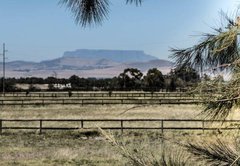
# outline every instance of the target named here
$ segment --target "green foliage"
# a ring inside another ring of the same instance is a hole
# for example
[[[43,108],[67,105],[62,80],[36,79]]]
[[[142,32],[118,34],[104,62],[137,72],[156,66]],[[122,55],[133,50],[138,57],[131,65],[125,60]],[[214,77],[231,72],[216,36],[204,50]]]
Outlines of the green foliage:
[[[190,67],[186,67],[182,68],[177,68],[173,71],[172,75],[173,73],[173,77],[177,78],[181,78],[183,81],[188,82],[198,82],[200,79],[200,77],[197,71],[194,69]]]
[[[227,166],[240,165],[239,156],[239,155],[236,150],[237,149],[234,150],[228,145],[220,140],[221,139],[218,139],[214,142],[202,142],[201,144],[199,143],[193,142],[195,143],[189,142],[185,145],[183,145],[186,149],[186,150],[192,154],[195,160],[199,161],[203,161],[208,165],[216,166],[220,165]]]
[[[202,112],[207,118],[216,119],[224,119],[233,111],[235,106],[239,106],[240,92],[239,94],[240,73],[239,62],[240,58],[239,53],[239,43],[237,39],[238,34],[240,30],[239,17],[236,23],[225,14],[221,11],[221,18],[226,20],[227,25],[222,26],[225,28],[212,28],[217,34],[204,34],[202,41],[198,44],[192,47],[185,49],[170,49],[173,53],[172,58],[176,59],[176,64],[179,68],[183,68],[189,66],[199,70],[201,70],[205,67],[213,67],[209,70],[220,71],[226,68],[226,71],[230,71],[232,76],[230,81],[226,82],[223,82],[223,76],[218,76],[214,81],[209,81],[203,80],[201,85],[197,88],[199,92],[203,92],[207,90],[210,86],[218,95],[212,96],[206,99],[204,104],[206,109]]]
[[[215,67],[222,64],[231,63],[239,59],[238,50],[238,46],[237,37],[240,27],[235,25],[234,21],[227,16],[224,12],[220,12],[221,23],[226,23],[219,28],[212,27],[215,33],[208,33],[202,34],[202,38],[198,44],[192,47],[184,49],[174,48],[170,48],[173,53],[171,57],[176,60],[176,66],[180,67],[184,67],[189,66],[198,70],[202,70],[208,66]]]
[[[205,108],[203,112],[201,113],[204,114],[207,118],[216,119],[226,119],[230,113],[238,107],[239,107],[240,101],[240,95],[239,97],[240,91],[239,87],[240,83],[240,72],[234,72],[232,75],[231,80],[227,82],[223,82],[222,77],[218,77],[212,81],[208,82],[203,82],[200,88],[199,89],[203,90],[203,91],[209,87],[211,87],[215,93],[217,93],[218,94],[214,97],[210,96],[207,98],[205,98],[205,105],[204,103]],[[238,68],[236,66],[235,70]]]
[[[152,89],[156,91],[160,91],[158,90],[164,88],[165,82],[164,78],[161,72],[162,71],[160,71],[156,68],[152,68],[154,69],[149,69],[146,76],[145,75],[144,80],[148,88]]]
[[[32,92],[36,91],[40,91],[41,89],[38,87],[32,84],[30,84],[28,88],[28,91]]]
[[[69,78],[69,82],[71,83],[72,88],[80,87],[79,86],[80,78],[78,76],[74,75]]]
[[[126,89],[130,90],[131,88],[131,90],[138,89],[141,87],[142,82],[142,78],[143,74],[136,68],[129,68],[125,69],[123,73],[120,73],[119,77],[118,75],[118,86],[122,87],[120,88],[122,89]]]
[[[17,90],[16,86],[15,79],[5,79],[5,92],[13,92]],[[3,89],[3,82],[1,78],[0,85],[0,91],[4,90]]]

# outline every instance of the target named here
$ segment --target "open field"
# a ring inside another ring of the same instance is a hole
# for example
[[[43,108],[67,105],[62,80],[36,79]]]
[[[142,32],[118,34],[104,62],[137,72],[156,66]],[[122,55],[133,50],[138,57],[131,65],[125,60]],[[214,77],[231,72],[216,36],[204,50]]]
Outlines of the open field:
[[[111,146],[105,138],[96,130],[59,131],[43,131],[43,134],[39,135],[37,130],[24,131],[12,130],[4,130],[2,135],[0,135],[0,165],[98,165],[102,166],[109,165],[124,165],[125,161],[115,147]],[[80,106],[74,105],[65,106],[60,105],[58,106],[48,106],[44,107],[38,106],[7,106],[1,107],[0,115],[1,119],[83,119],[157,119],[202,119],[198,115],[202,109],[202,106],[192,105],[155,105],[144,107],[139,107],[131,110],[120,116],[116,116],[134,105],[106,105],[98,107],[95,105]],[[158,156],[159,151],[162,147],[161,142],[161,131],[157,130],[125,130],[122,136],[120,131],[115,131],[114,134],[117,139],[122,140],[127,147],[132,150],[136,147],[142,149],[146,152],[152,152]],[[220,135],[215,131],[208,131],[204,134],[200,131],[164,131],[165,136],[179,141],[211,139],[217,136],[229,140],[230,136],[239,133],[235,131],[225,131]],[[59,126],[79,126],[79,123],[68,123],[64,122]],[[197,125],[183,122],[167,125],[182,125],[188,126]],[[129,125],[138,126],[143,126],[150,125],[137,122]],[[8,122],[12,125],[20,126],[24,124],[18,122]],[[98,126],[110,125],[99,122],[95,124]],[[34,125],[33,121],[24,125]],[[57,125],[49,122],[48,126]],[[7,123],[3,125],[11,125]],[[151,124],[152,125],[160,125],[158,124]]]
[[[25,107],[17,106],[8,106],[0,107],[1,112],[0,113],[0,117],[3,119],[35,119],[33,118],[40,119],[49,119],[53,118],[64,119],[122,119],[120,118],[129,119],[139,119],[143,118],[148,119],[161,118],[165,119],[166,118],[174,118],[179,119],[184,118],[182,119],[194,118],[198,115],[202,108],[201,106],[189,105],[180,106],[178,105],[152,105],[145,107],[140,107],[133,109],[122,115],[117,117],[117,115],[130,108],[134,107],[136,105],[106,105],[102,106],[90,105],[86,106],[76,105],[63,106],[62,104],[57,106],[49,106],[45,107],[39,106],[23,106]]]

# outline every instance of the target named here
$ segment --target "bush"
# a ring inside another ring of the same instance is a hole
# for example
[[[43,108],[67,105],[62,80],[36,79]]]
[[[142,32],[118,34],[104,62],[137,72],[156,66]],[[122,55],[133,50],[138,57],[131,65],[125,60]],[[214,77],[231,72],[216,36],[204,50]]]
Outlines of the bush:
[[[32,92],[35,91],[41,91],[41,89],[35,85],[31,84],[30,84],[28,88],[28,91]]]

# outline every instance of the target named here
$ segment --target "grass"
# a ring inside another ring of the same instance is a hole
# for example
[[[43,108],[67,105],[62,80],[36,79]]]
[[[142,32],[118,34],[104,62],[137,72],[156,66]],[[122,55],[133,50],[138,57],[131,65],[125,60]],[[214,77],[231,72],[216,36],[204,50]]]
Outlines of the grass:
[[[86,119],[90,118],[97,119],[101,118],[106,119],[116,119],[127,118],[125,119],[140,118],[153,119],[157,118],[161,119],[162,118],[182,118],[186,119],[191,118],[195,118],[200,112],[202,108],[201,106],[189,105],[180,106],[176,105],[155,105],[144,107],[140,107],[131,110],[122,115],[117,117],[117,115],[121,113],[130,108],[134,107],[134,105],[106,105],[102,106],[90,105],[85,106],[75,105],[76,106],[70,105],[59,105],[55,106],[51,105],[46,107],[38,106],[23,106],[25,107],[17,106],[6,106],[0,107],[0,117],[3,119],[13,119],[17,118],[19,119],[23,118],[28,119],[37,119],[42,118],[49,119],[53,118],[66,119],[79,119],[83,118]]]
[[[36,130],[26,131],[9,130],[0,135],[0,165],[47,165],[51,166],[56,165],[93,165],[107,166],[114,165],[124,165],[129,162],[128,159],[122,157],[117,148],[113,147],[98,131],[94,130],[60,131],[44,131],[40,136]],[[140,107],[131,110],[118,117],[117,115],[129,108],[131,108],[135,105],[106,105],[102,106],[90,105],[84,106],[61,105],[57,106],[23,106],[5,106],[0,108],[0,119],[49,119],[53,118],[60,119],[141,119],[169,119],[192,119],[202,118],[197,116],[203,108],[201,106],[191,105],[154,105],[146,107]],[[121,141],[132,153],[136,148],[148,156],[152,153],[156,156],[161,158],[162,154],[162,136],[161,131],[153,130],[143,130],[139,131],[133,130],[125,130],[122,136],[120,131],[115,131],[114,135],[116,139]],[[229,141],[232,136],[238,134],[234,131],[224,131],[220,135],[215,131],[207,131],[204,136],[200,131],[165,131],[165,137],[173,139],[178,142],[207,139],[210,140],[215,137],[220,137]],[[172,147],[172,143],[166,143],[166,150],[165,159],[169,158]],[[43,125],[75,126],[80,125],[70,123],[54,124],[49,122]],[[131,124],[125,124],[131,126],[145,126],[150,124],[136,123]],[[39,126],[33,123],[23,124],[12,122],[11,125],[34,125]],[[181,125],[186,126],[195,124],[181,123],[176,124],[165,124],[168,125]],[[109,124],[97,123],[100,126]],[[178,158],[176,162],[182,162]],[[171,163],[177,159],[172,159]]]
[[[46,133],[42,135],[39,135],[35,133],[4,133],[1,137],[0,165],[83,165],[81,164],[90,165],[112,165],[118,162],[118,155],[109,157],[108,151],[114,151],[114,149],[105,142],[100,140],[90,139],[85,139],[85,135],[78,132],[68,132]]]

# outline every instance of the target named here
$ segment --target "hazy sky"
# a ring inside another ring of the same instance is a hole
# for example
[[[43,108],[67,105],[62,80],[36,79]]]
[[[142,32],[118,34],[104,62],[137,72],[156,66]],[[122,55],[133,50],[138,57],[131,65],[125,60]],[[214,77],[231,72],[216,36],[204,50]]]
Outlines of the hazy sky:
[[[8,61],[21,60],[36,61],[47,60],[61,57],[65,51],[73,51],[77,49],[99,49],[134,50],[143,50],[147,53],[162,59],[168,59],[169,54],[168,49],[173,46],[184,47],[193,45],[197,40],[189,35],[195,35],[198,32],[210,32],[209,26],[215,25],[218,20],[218,11],[222,10],[231,12],[236,10],[239,0],[145,0],[140,8],[133,5],[126,5],[124,0],[110,0],[112,3],[108,21],[107,19],[102,26],[91,28],[82,28],[75,23],[71,13],[63,7],[58,5],[59,0],[0,0],[0,44],[6,43]],[[2,47],[0,50],[2,53]]]

